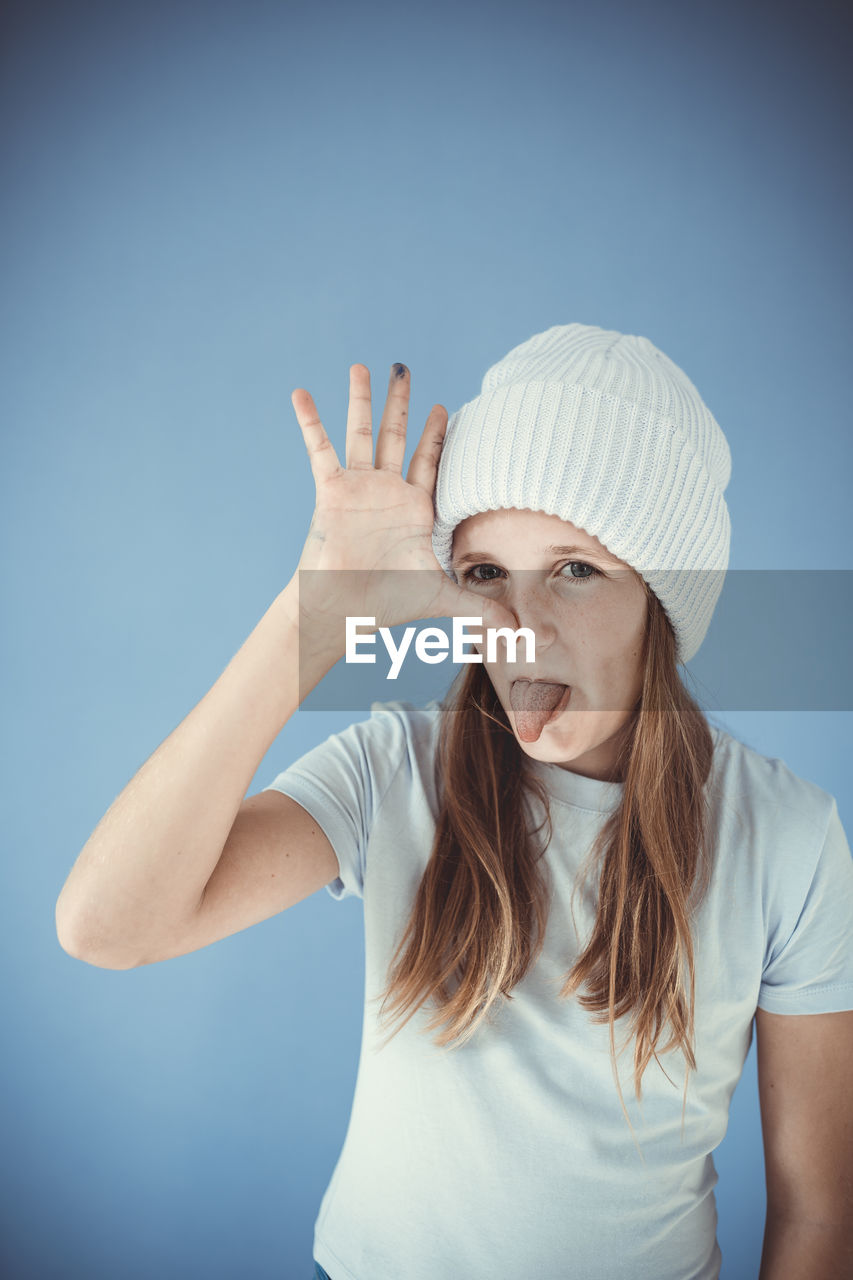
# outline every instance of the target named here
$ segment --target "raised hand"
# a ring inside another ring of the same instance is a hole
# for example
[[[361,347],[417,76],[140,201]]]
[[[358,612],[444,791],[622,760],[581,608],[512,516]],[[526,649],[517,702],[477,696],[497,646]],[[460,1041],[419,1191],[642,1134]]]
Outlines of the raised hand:
[[[390,626],[429,617],[483,617],[483,627],[516,626],[514,616],[497,602],[459,587],[444,573],[433,552],[431,541],[434,519],[433,498],[440,455],[448,420],[446,408],[437,404],[432,407],[404,480],[402,475],[410,392],[410,372],[404,364],[393,364],[374,457],[369,370],[362,363],[350,366],[350,387],[346,434],[346,465],[342,467],[308,390],[298,389],[292,393],[292,403],[302,432],[316,486],[315,510],[297,569],[316,571],[300,575],[300,614],[313,622],[342,629],[345,616],[375,617],[377,626]]]

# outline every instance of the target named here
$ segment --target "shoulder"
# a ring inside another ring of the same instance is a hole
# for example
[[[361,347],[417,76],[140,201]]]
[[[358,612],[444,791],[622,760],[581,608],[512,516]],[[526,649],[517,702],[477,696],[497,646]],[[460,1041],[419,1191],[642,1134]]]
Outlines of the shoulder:
[[[746,826],[746,834],[773,831],[804,840],[821,840],[836,809],[836,797],[815,783],[798,775],[782,758],[763,754],[718,726],[709,725],[714,743],[714,758],[708,788],[711,805],[721,822],[732,821]]]
[[[430,738],[434,732],[439,720],[442,704],[435,699],[425,704],[420,705],[404,700],[373,701],[370,705],[371,720],[382,722],[387,726],[395,725],[396,731],[412,739]]]
[[[405,700],[373,701],[370,707],[369,718],[353,723],[346,732],[356,739],[377,773],[382,775],[388,785],[396,776],[411,779],[416,776],[431,777],[442,705],[436,699],[422,706]]]
[[[358,743],[358,749],[364,762],[365,785],[371,790],[373,817],[378,816],[380,808],[389,821],[415,821],[415,815],[436,817],[438,808],[435,772],[436,750],[442,703],[434,700],[421,706],[403,699],[372,702],[369,718],[351,725],[348,731]]]
[[[353,725],[353,730],[373,740],[395,745],[399,751],[405,750],[415,756],[431,752],[434,747],[442,705],[435,700],[421,706],[405,700],[391,700],[371,702],[369,718]]]

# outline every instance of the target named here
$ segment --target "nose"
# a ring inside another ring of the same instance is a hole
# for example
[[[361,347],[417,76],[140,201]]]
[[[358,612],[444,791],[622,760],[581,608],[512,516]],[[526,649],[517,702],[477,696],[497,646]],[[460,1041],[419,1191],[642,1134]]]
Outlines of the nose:
[[[515,618],[516,628],[526,627],[533,631],[536,641],[536,653],[546,650],[553,642],[557,634],[557,628],[554,615],[554,606],[546,588],[532,581],[521,585],[513,584],[505,595],[501,602]]]

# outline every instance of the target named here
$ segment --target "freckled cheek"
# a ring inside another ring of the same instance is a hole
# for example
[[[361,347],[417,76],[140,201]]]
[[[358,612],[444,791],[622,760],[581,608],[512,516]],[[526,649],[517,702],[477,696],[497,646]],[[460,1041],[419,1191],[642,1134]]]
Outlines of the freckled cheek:
[[[567,653],[571,653],[576,663],[576,674],[584,676],[594,684],[613,689],[633,682],[633,675],[641,651],[643,628],[637,624],[635,611],[617,607],[583,615],[578,612],[563,633]]]
[[[615,655],[620,647],[618,610],[609,609],[597,610],[578,608],[565,614],[561,628],[562,636],[578,656],[589,657],[599,661],[611,654]]]

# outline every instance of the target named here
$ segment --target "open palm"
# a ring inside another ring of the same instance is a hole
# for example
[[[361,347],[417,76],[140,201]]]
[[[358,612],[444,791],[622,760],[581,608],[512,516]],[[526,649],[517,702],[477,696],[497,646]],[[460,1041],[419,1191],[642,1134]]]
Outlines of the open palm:
[[[377,626],[389,626],[428,617],[482,616],[485,626],[514,626],[514,619],[506,609],[454,584],[439,565],[432,547],[435,482],[448,416],[441,404],[432,408],[404,479],[402,474],[410,392],[410,372],[404,364],[393,365],[374,458],[369,370],[362,363],[350,366],[350,389],[346,436],[346,465],[342,468],[309,392],[299,388],[292,393],[292,403],[302,432],[316,486],[315,510],[299,563],[300,611],[316,621],[342,625],[344,616],[375,617]]]

